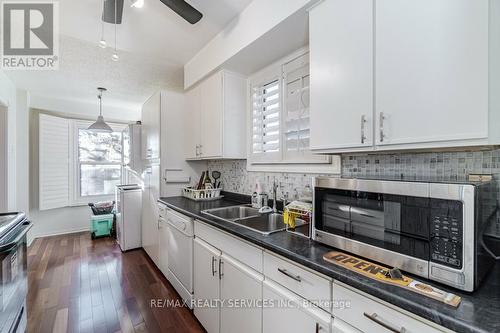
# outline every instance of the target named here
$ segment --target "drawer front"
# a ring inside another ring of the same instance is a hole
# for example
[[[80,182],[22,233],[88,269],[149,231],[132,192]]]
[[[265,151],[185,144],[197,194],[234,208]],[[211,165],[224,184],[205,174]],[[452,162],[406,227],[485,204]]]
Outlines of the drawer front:
[[[363,333],[354,327],[346,323],[340,319],[338,318],[333,318],[332,333]]]
[[[281,258],[266,252],[264,254],[264,275],[315,304],[327,311],[330,311],[331,295],[331,287],[332,281],[303,268],[287,260]]]
[[[211,245],[257,271],[262,273],[262,250],[245,242],[212,227],[202,222],[195,220],[195,236],[202,239]]]
[[[444,332],[434,327],[373,300],[344,287],[334,282],[333,287],[333,295],[334,299],[350,302],[350,307],[340,308],[333,307],[334,322],[338,318],[364,332],[377,333],[397,332],[414,333],[419,333],[423,332],[430,333]]]

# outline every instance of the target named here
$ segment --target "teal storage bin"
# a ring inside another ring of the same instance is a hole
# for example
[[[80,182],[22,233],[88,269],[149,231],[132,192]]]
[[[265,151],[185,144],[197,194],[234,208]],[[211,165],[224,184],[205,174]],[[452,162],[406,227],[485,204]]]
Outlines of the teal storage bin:
[[[110,236],[113,223],[113,219],[114,215],[112,214],[106,214],[104,215],[92,215],[91,218],[91,236],[93,240],[97,237],[108,236]]]

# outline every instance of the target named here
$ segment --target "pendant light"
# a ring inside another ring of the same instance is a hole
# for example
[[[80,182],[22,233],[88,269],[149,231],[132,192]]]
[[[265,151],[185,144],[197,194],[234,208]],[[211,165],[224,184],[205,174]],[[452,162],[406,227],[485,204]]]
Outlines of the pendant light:
[[[115,8],[114,24],[115,32],[114,30],[115,35],[114,46],[114,52],[112,56],[112,60],[116,62],[117,60],[118,62],[119,58],[117,51],[117,1],[119,0],[115,0],[114,2]]]
[[[101,34],[101,38],[99,42],[99,46],[104,49],[105,47],[106,49],[107,44],[105,39],[104,38],[104,22],[102,19]]]
[[[105,132],[109,133],[113,132],[112,128],[107,124],[106,124],[102,115],[102,93],[108,90],[105,88],[100,87],[96,89],[99,91],[97,98],[98,96],[99,102],[99,115],[96,122],[89,126],[88,130],[96,132]]]

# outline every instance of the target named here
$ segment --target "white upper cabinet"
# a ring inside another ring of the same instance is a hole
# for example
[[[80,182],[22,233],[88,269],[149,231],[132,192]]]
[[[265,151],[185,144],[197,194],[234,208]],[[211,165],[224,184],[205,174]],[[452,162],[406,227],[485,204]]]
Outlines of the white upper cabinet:
[[[184,149],[186,158],[195,159],[199,157],[199,147],[201,140],[201,99],[199,86],[195,88],[190,90],[186,94],[186,111],[185,124]]]
[[[376,81],[377,145],[413,144],[435,142],[432,146],[437,146],[439,141],[488,139],[488,29],[489,23],[488,0],[377,0],[375,8],[376,26],[376,51],[375,64]]]
[[[310,10],[310,35],[311,93],[310,110],[311,138],[310,145],[312,150],[349,149],[370,148],[373,144],[372,136],[373,118],[373,0],[327,0]]]
[[[246,128],[245,124],[246,100],[246,79],[240,75],[225,71],[220,71],[207,78],[197,86],[186,93],[187,114],[185,128],[185,145],[186,159],[240,158],[246,158]]]
[[[496,41],[500,33],[496,27],[500,14],[498,6],[488,0],[325,0],[310,10],[311,94],[311,149],[317,152],[337,152],[437,148],[498,144],[500,139],[493,125],[500,120],[498,106],[489,94],[500,82],[493,73],[498,66],[500,49]]]
[[[160,159],[160,121],[161,99],[161,92],[157,92],[148,99],[144,104],[142,110],[142,129],[141,133],[142,145],[142,159],[147,160]]]
[[[223,135],[222,130],[224,113],[223,106],[223,86],[224,84],[222,71],[212,76],[202,83],[200,87],[201,101],[201,136],[202,140],[200,146],[203,157],[221,157],[223,154]]]

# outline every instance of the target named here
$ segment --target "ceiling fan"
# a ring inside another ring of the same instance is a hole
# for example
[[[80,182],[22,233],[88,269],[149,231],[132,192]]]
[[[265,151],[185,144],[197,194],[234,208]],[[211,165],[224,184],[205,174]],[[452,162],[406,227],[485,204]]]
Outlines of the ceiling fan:
[[[203,14],[193,7],[188,3],[184,0],[159,0],[164,4],[174,11],[188,22],[194,24],[201,20]],[[113,24],[121,24],[124,4],[124,0],[104,0],[104,6],[103,10],[102,19],[105,22]],[[132,0],[132,3],[135,4],[137,0]]]

